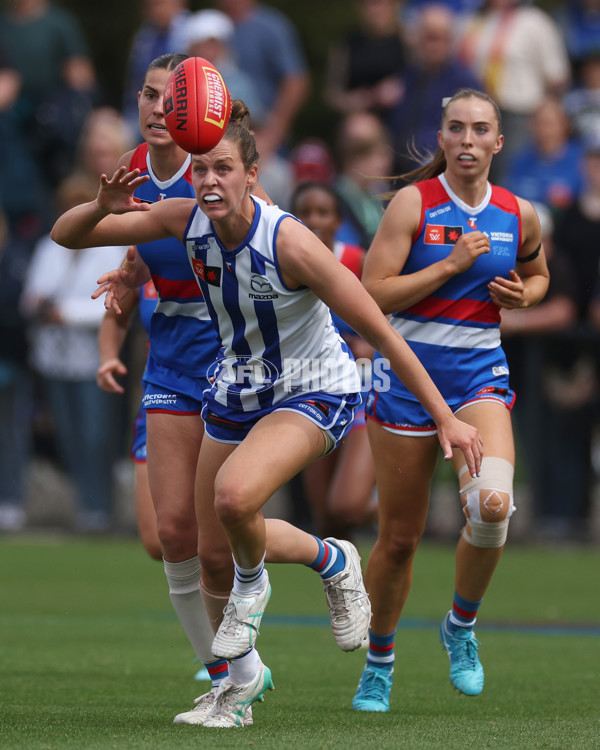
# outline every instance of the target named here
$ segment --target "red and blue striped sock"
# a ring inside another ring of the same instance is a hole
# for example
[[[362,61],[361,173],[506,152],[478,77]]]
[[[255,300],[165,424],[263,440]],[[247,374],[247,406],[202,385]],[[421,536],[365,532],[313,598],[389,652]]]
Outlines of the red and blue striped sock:
[[[453,606],[447,621],[447,628],[450,633],[454,635],[457,629],[461,628],[469,630],[473,630],[476,620],[477,613],[483,599],[476,601],[470,601],[463,598],[455,591],[454,593]]]
[[[229,675],[228,662],[224,659],[219,659],[219,660],[205,664],[206,669],[208,672],[212,683],[212,687],[218,687],[222,680]]]
[[[369,646],[367,654],[367,666],[388,672],[393,668],[395,660],[394,645],[396,630],[387,635],[376,635],[369,629]]]
[[[346,561],[342,550],[330,542],[322,540],[315,536],[315,538],[319,546],[319,550],[316,558],[308,567],[318,572],[323,580],[330,578],[344,569]]]

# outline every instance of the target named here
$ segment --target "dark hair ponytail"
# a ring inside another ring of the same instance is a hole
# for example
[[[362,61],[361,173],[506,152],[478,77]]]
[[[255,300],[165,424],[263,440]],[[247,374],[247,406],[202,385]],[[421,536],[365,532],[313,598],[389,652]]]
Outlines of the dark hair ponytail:
[[[159,69],[170,71],[174,69],[179,64],[190,57],[186,54],[176,53],[166,53],[155,58],[151,61],[146,70],[146,76],[150,70]]]
[[[259,157],[254,136],[250,128],[251,124],[251,115],[244,101],[240,99],[234,99],[232,102],[232,108],[229,122],[225,131],[223,138],[237,143],[242,161],[247,170],[258,162]]]

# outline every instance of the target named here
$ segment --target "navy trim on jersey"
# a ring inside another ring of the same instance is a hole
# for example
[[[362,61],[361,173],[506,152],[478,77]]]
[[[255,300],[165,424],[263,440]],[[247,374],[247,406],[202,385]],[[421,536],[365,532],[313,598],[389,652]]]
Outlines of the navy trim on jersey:
[[[269,300],[254,300],[254,308],[261,333],[277,329],[277,318],[273,301]],[[265,348],[263,357],[280,372],[283,370],[283,363],[278,339],[272,341],[272,346]],[[266,269],[266,258],[253,248],[249,246],[252,272],[264,276]],[[262,409],[273,404],[273,393],[270,388],[257,392],[258,399]],[[270,263],[268,264],[278,270],[276,265]],[[268,339],[268,335],[264,335],[265,343]]]
[[[286,218],[291,218],[301,223],[299,219],[291,214],[286,214],[277,221],[273,234],[273,254],[276,261],[276,268],[278,276],[284,288],[291,292],[309,288],[305,284],[295,288],[291,288],[286,284],[282,274],[278,257],[277,244],[277,236],[281,222]]]
[[[197,211],[200,210],[200,206],[196,203],[197,204],[193,207],[188,220],[183,236],[184,240],[184,244],[185,242],[185,237],[187,237],[188,232],[190,228],[190,226],[195,216]]]

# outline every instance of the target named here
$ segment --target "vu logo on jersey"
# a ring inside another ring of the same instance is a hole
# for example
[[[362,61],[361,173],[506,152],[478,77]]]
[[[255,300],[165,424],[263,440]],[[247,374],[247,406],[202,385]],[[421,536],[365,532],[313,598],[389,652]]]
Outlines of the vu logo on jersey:
[[[209,266],[199,259],[192,259],[192,263],[194,271],[200,279],[214,286],[220,286],[221,280],[221,268],[214,266]]]
[[[463,232],[463,228],[459,226],[454,226],[434,225],[426,224],[424,240],[425,244],[444,245],[451,245],[455,244]]]

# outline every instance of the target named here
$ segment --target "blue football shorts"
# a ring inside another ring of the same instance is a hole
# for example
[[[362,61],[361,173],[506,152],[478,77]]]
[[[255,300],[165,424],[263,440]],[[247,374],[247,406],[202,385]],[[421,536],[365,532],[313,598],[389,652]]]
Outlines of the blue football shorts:
[[[147,444],[146,413],[144,408],[140,406],[133,425],[133,435],[130,450],[130,456],[133,461],[137,463],[144,463],[147,459],[146,442]]]
[[[437,428],[429,413],[424,409],[420,402],[401,398],[389,391],[378,391],[373,388],[368,395],[366,403],[366,416],[377,423],[385,429],[395,434],[411,436],[427,436],[437,434]],[[514,392],[509,388],[489,386],[473,392],[458,404],[450,406],[455,415],[463,409],[477,402],[486,400],[497,402],[512,410],[516,397]]]
[[[146,411],[184,415],[196,415],[201,413],[202,405],[202,400],[173,391],[167,389],[163,387],[148,383],[142,398],[142,406]]]
[[[330,438],[332,445],[328,452],[333,450],[351,427],[357,409],[362,402],[361,393],[346,393],[340,394],[321,392],[311,392],[296,395],[265,408],[242,413],[239,409],[225,406],[211,399],[207,390],[202,411],[206,433],[217,442],[240,444],[252,428],[261,418],[275,411],[291,411],[301,414],[323,430]]]

